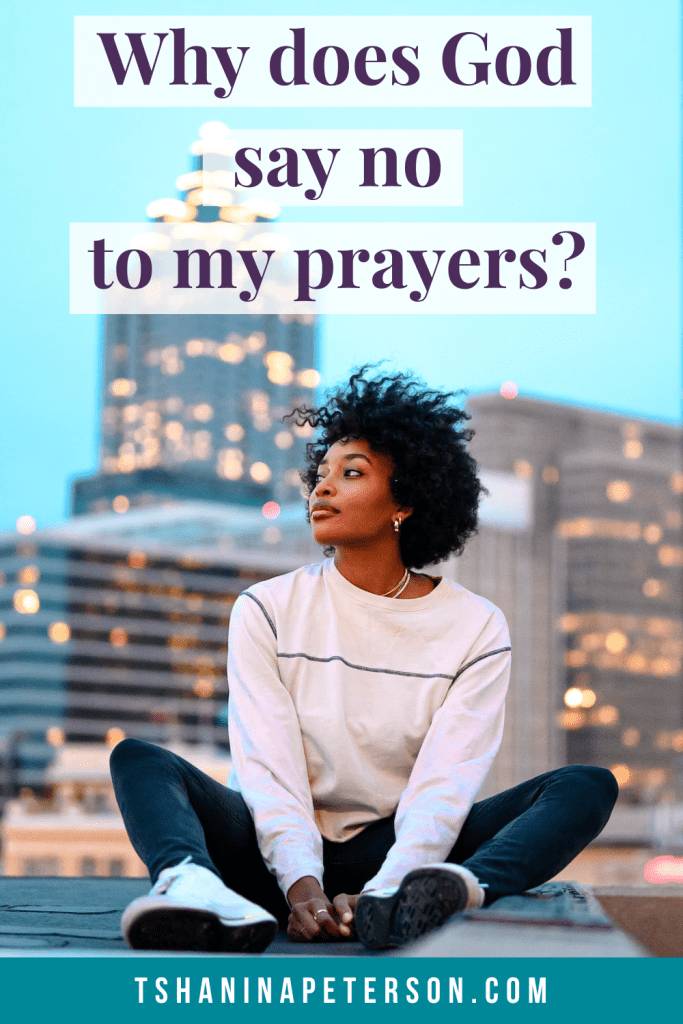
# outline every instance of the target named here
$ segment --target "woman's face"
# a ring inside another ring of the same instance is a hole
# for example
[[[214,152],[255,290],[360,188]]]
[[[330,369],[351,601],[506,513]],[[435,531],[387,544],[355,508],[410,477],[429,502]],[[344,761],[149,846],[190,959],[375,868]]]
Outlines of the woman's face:
[[[396,536],[392,522],[398,517],[404,520],[411,512],[400,509],[391,493],[390,482],[394,467],[390,457],[372,450],[364,440],[341,440],[332,445],[319,465],[317,483],[309,498],[309,512],[314,538],[318,544],[339,547],[360,546],[383,537]]]

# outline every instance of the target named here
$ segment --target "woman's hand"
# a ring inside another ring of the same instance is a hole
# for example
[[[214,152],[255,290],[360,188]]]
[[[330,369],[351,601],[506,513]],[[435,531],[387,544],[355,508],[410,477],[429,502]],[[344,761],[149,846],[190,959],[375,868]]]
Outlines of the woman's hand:
[[[292,910],[289,919],[287,933],[293,941],[325,941],[351,938],[353,931],[353,913],[358,896],[354,895],[338,894],[332,904],[315,879],[308,877],[300,880],[291,887],[288,893],[288,897]]]

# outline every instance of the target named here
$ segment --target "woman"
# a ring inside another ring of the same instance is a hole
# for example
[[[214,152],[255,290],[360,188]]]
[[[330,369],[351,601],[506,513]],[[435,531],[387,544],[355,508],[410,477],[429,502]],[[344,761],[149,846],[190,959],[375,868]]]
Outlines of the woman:
[[[112,753],[113,782],[129,835],[155,883],[149,896],[134,901],[123,915],[123,930],[133,948],[261,951],[283,923],[297,942],[358,937],[370,948],[397,947],[436,927],[457,911],[540,885],[566,866],[605,826],[618,792],[613,775],[602,769],[577,765],[555,770],[478,804],[473,802],[500,744],[511,648],[504,616],[494,605],[450,581],[416,571],[460,551],[476,529],[481,486],[466,445],[472,436],[452,395],[430,390],[405,374],[372,378],[363,367],[318,410],[296,410],[297,421],[318,428],[318,439],[308,445],[305,481],[313,536],[333,557],[249,588],[235,603],[229,630],[229,730],[234,769],[226,789],[172,753],[134,739],[121,742]]]

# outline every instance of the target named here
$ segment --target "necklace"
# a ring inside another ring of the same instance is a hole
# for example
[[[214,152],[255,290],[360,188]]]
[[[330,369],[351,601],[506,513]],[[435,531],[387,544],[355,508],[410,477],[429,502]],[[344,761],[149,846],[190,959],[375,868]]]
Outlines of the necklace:
[[[396,598],[401,594],[408,584],[410,580],[410,571],[406,567],[404,574],[395,586],[393,586],[389,591],[379,596],[386,597],[391,597]]]

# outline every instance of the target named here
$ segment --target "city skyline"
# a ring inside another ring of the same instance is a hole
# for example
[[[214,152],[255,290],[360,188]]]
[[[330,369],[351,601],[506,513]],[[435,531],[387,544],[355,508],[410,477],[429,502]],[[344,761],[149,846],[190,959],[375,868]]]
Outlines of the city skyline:
[[[432,210],[430,219],[453,221],[596,221],[598,232],[598,311],[595,316],[378,318],[337,316],[322,323],[320,365],[324,386],[343,378],[353,364],[388,356],[392,365],[413,369],[433,385],[481,393],[514,379],[521,394],[675,422],[680,418],[679,271],[678,5],[665,0],[641,19],[612,0],[597,0],[591,6],[594,34],[594,95],[592,108],[557,110],[518,109],[456,110],[228,110],[224,118],[231,127],[460,127],[464,133],[464,206]],[[20,84],[5,115],[8,133],[21,154],[23,202],[10,202],[6,214],[9,259],[5,273],[7,299],[3,307],[4,362],[0,390],[3,488],[0,497],[0,529],[12,529],[19,514],[32,514],[42,526],[64,519],[68,508],[68,479],[95,471],[99,348],[97,318],[68,315],[67,223],[141,220],[148,202],[171,191],[181,153],[202,123],[217,116],[217,110],[73,109],[70,57],[73,13],[67,5],[39,3],[27,16],[38,59],[52,67],[55,53],[63,54],[48,90],[9,64]],[[389,207],[384,211],[346,209],[326,210],[327,219],[423,220],[425,211]],[[42,272],[41,302],[28,302],[27,267],[34,266],[37,241],[51,257]],[[539,14],[539,3],[498,0],[493,14]],[[642,66],[642,54],[655,54],[642,77],[623,78],[623,66]],[[315,210],[283,211],[282,221],[319,216]],[[271,0],[260,0],[254,14],[280,13]],[[450,13],[446,2],[431,0],[425,14]],[[343,13],[368,13],[361,3],[350,3]],[[168,13],[159,0],[153,0],[148,13]],[[209,2],[203,13],[223,13],[219,3]],[[410,5],[401,0],[393,13],[410,13]],[[8,175],[4,194],[17,187]],[[611,46],[616,25],[620,46]],[[22,53],[19,36],[11,53]]]

